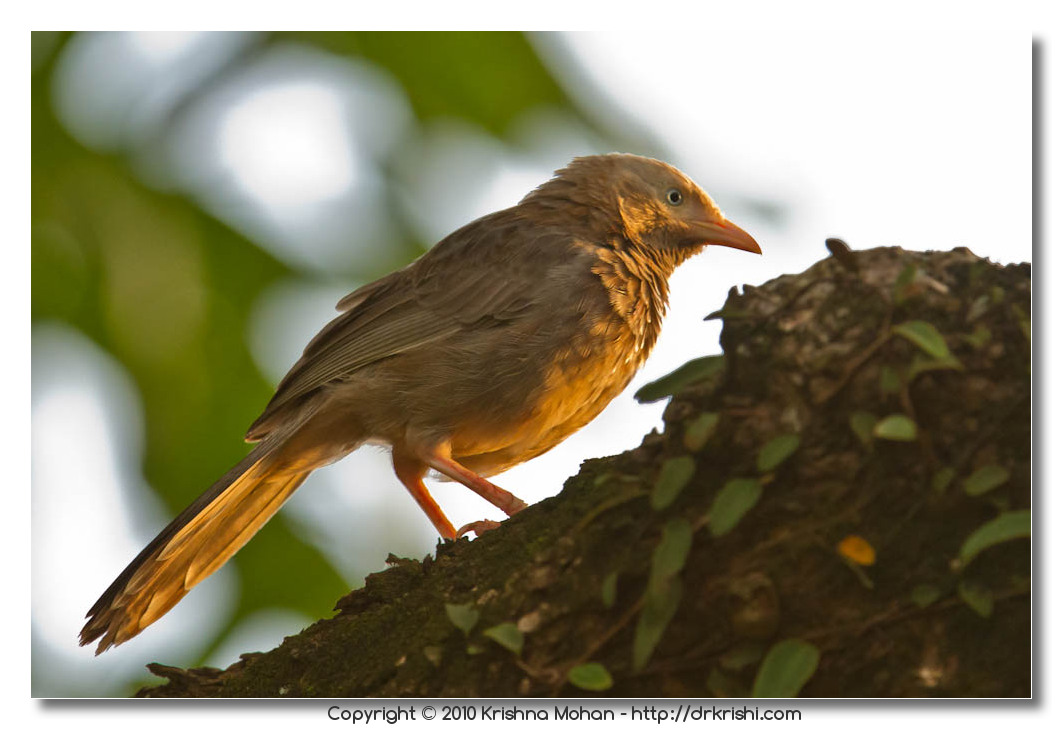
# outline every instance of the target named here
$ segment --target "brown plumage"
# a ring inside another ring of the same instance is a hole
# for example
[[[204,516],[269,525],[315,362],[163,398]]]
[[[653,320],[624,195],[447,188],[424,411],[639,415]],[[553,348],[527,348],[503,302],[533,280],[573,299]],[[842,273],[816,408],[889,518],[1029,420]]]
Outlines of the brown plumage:
[[[174,606],[193,586],[222,566],[280,507],[312,470],[335,461],[366,442],[389,444],[396,473],[445,539],[494,526],[485,520],[455,531],[421,481],[430,467],[469,487],[510,516],[526,506],[522,501],[484,479],[549,450],[592,419],[627,385],[657,339],[667,302],[668,278],[679,264],[711,243],[759,253],[755,240],[725,219],[712,200],[681,172],[661,162],[631,155],[614,154],[576,159],[514,207],[482,217],[453,233],[412,264],[346,296],[337,307],[342,313],[314,337],[246,436],[257,444],[253,451],[186,509],[139,554],[92,607],[80,636],[82,645],[100,639],[97,653],[131,638]]]

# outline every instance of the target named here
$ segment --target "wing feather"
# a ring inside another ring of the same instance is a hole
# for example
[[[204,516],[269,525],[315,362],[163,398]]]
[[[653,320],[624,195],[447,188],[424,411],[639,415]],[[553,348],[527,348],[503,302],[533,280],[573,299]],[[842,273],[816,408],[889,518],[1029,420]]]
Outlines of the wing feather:
[[[564,260],[556,254],[569,245],[570,236],[552,228],[537,228],[524,219],[518,207],[483,217],[448,236],[415,262],[344,297],[337,306],[343,313],[323,328],[307,346],[301,358],[280,383],[277,393],[247,434],[249,439],[258,439],[270,430],[270,420],[283,405],[382,359],[455,336],[488,319],[499,326],[526,313],[536,303],[536,277],[547,269],[543,262]]]

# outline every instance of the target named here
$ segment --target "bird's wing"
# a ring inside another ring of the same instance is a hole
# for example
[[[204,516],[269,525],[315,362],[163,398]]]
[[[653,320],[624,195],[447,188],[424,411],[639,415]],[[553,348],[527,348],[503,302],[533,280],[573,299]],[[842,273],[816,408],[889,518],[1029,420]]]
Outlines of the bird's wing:
[[[557,256],[569,239],[556,229],[534,228],[512,208],[481,218],[450,235],[412,264],[350,294],[336,305],[343,313],[323,328],[306,347],[302,356],[283,380],[269,405],[248,432],[248,439],[257,439],[270,429],[268,422],[281,406],[374,362],[458,334],[467,327],[491,319],[497,326],[518,317],[534,304],[537,274],[545,273],[550,261],[563,260]]]

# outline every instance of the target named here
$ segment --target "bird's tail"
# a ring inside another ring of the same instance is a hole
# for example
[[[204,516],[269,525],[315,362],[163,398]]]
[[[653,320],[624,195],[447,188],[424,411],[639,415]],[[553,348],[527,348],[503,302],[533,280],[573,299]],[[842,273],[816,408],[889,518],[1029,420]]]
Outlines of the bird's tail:
[[[246,543],[286,501],[317,464],[307,464],[298,459],[285,459],[268,440],[262,442],[245,458],[181,513],[134,559],[87,612],[88,621],[80,633],[81,646],[100,639],[96,654],[132,638],[171,609],[197,584],[218,569]]]

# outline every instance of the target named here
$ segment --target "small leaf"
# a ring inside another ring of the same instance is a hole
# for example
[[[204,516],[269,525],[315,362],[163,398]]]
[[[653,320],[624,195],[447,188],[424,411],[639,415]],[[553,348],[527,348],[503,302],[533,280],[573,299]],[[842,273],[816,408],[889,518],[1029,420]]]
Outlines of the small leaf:
[[[991,332],[984,324],[979,324],[976,328],[973,333],[960,335],[961,339],[977,350],[981,349],[991,340],[992,336]]]
[[[873,440],[873,429],[877,419],[873,414],[866,411],[857,411],[852,413],[849,419],[849,425],[852,430],[864,445],[869,445]]]
[[[931,483],[931,488],[938,493],[943,494],[954,479],[957,472],[951,466],[939,469],[932,478]]]
[[[590,662],[575,666],[568,671],[568,679],[571,684],[581,689],[591,691],[605,691],[613,686],[613,679],[610,673],[603,664],[596,662]]]
[[[723,536],[734,528],[748,511],[758,502],[762,495],[762,486],[758,480],[752,479],[732,479],[725,484],[715,496],[708,512],[708,526],[713,537]]]
[[[914,288],[913,284],[915,280],[920,272],[916,264],[910,262],[901,272],[894,283],[893,292],[893,297],[896,304],[901,304],[912,292]]]
[[[707,412],[700,415],[686,424],[683,437],[683,443],[687,450],[694,452],[698,452],[705,446],[716,430],[719,420],[719,414],[715,412]]]
[[[962,600],[975,612],[983,618],[987,618],[991,616],[994,606],[994,600],[992,595],[987,589],[980,585],[966,581],[959,583],[957,591]]]
[[[649,578],[652,585],[659,585],[680,572],[684,565],[692,543],[693,530],[689,522],[683,519],[675,519],[667,523],[662,530],[661,539],[654,550]]]
[[[483,635],[493,640],[504,648],[512,652],[517,655],[520,655],[524,644],[524,636],[517,627],[515,623],[509,622],[504,622],[483,630]]]
[[[757,457],[757,468],[762,473],[773,470],[791,456],[798,449],[800,442],[800,436],[795,434],[788,434],[774,438],[763,446],[760,450]]]
[[[911,320],[895,326],[891,329],[894,333],[907,339],[923,350],[927,354],[937,359],[944,359],[951,358],[951,354],[943,337],[934,325],[920,320]]]
[[[883,394],[894,394],[899,392],[903,386],[901,380],[895,369],[886,365],[881,368],[880,375],[880,381],[879,385],[880,389]]]
[[[873,432],[874,436],[880,439],[899,441],[914,441],[917,437],[917,425],[905,415],[893,414],[879,421],[874,427]]]
[[[696,469],[696,463],[691,456],[681,456],[664,461],[655,483],[650,499],[651,508],[658,511],[667,507],[675,500],[684,487],[688,484]]]
[[[960,562],[963,567],[967,565],[983,551],[992,546],[1011,540],[1031,537],[1031,513],[1028,509],[1003,513],[979,527],[966,538],[960,549],[959,556]]]
[[[613,571],[603,580],[601,593],[604,606],[609,609],[613,607],[615,603],[617,595],[617,586],[619,571]]]
[[[937,586],[930,584],[921,584],[912,589],[910,598],[913,603],[920,608],[925,608],[937,601],[943,593]]]
[[[990,491],[1007,482],[1010,475],[1008,470],[996,464],[992,464],[978,469],[963,481],[963,488],[967,494],[973,496],[981,495]]]
[[[813,675],[818,665],[821,652],[815,645],[799,639],[785,639],[773,645],[761,664],[752,689],[752,698],[794,698]]]
[[[943,370],[964,370],[964,365],[952,356],[942,359],[930,359],[925,357],[920,354],[916,354],[906,373],[906,377],[909,382],[913,381],[917,376],[925,372]]]
[[[746,641],[738,644],[719,657],[719,666],[725,670],[733,672],[737,672],[758,662],[763,657],[764,648],[761,643],[753,641]]]
[[[721,372],[725,364],[725,359],[723,355],[713,355],[692,360],[682,365],[674,371],[655,381],[646,384],[635,393],[636,400],[643,403],[653,402],[673,395],[687,386],[715,376]]]
[[[680,604],[682,595],[682,586],[678,579],[671,579],[664,584],[647,590],[644,603],[636,626],[633,647],[633,669],[639,671],[645,667]]]
[[[466,603],[462,604],[445,604],[444,607],[447,615],[450,621],[467,636],[468,636],[478,620],[480,615],[479,611],[473,608],[471,603]]]
[[[876,553],[873,547],[863,537],[856,535],[848,535],[837,544],[837,552],[843,557],[861,566],[870,566],[874,564],[876,560]]]
[[[990,309],[990,301],[988,295],[981,295],[972,303],[967,315],[966,321],[971,324],[984,315]]]

